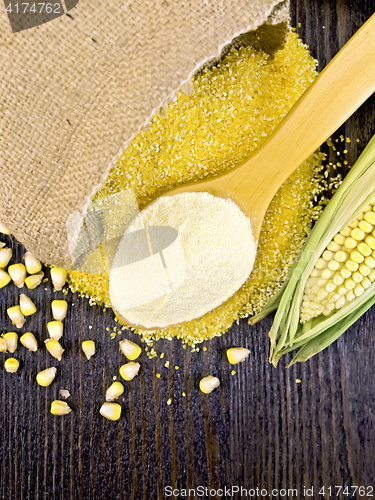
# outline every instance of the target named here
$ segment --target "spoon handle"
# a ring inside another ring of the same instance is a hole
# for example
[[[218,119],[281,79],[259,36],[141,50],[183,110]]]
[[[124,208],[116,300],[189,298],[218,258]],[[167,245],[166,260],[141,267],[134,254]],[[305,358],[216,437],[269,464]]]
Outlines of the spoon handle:
[[[229,181],[231,191],[243,198],[241,185],[246,187],[249,204],[255,195],[262,193],[261,197],[266,207],[280,186],[291,174],[299,166],[340,126],[350,117],[353,113],[375,90],[375,13],[355,34],[324,69],[262,146],[252,155],[246,163],[234,171]],[[264,200],[265,193],[270,193],[268,200]]]

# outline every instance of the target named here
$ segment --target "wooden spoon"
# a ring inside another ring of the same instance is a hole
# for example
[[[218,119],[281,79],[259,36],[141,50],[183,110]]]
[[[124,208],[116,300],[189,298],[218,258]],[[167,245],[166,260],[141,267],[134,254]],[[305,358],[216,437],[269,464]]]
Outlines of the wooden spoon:
[[[351,115],[375,90],[375,13],[347,43],[324,69],[310,87],[300,98],[279,125],[261,146],[244,162],[229,172],[208,180],[194,182],[166,192],[161,196],[173,196],[177,194],[189,192],[207,192],[215,196],[232,199],[250,219],[255,242],[258,242],[262,222],[269,204],[283,182],[340,126],[348,119]],[[134,326],[115,310],[116,315],[123,324]]]
[[[246,161],[229,172],[208,180],[193,182],[165,193],[161,196],[172,196],[179,193],[204,191],[223,198],[231,198],[251,220],[254,239],[258,241],[261,225],[269,204],[281,185],[331,134],[337,130],[375,90],[375,13],[354,35],[324,69],[313,83],[300,98],[278,126],[259,149],[255,151]]]

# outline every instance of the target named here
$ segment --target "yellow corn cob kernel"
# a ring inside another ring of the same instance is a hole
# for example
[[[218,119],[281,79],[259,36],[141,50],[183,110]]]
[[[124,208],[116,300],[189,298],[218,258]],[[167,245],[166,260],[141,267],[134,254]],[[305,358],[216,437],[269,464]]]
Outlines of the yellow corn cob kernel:
[[[44,274],[45,273],[42,272],[26,277],[25,281],[25,285],[26,285],[28,289],[34,289],[38,286],[39,286],[42,281],[43,281]]]
[[[342,284],[344,280],[341,275],[336,275],[333,279],[333,283],[337,286],[341,285]]]
[[[64,350],[58,341],[54,339],[48,339],[44,341],[47,349],[52,356],[60,361],[62,359],[62,355],[64,351]]]
[[[2,335],[2,336],[5,341],[7,346],[7,350],[11,353],[14,353],[17,348],[18,342],[18,337],[17,333],[13,332],[9,332]]]
[[[359,252],[365,257],[370,256],[372,252],[371,248],[370,248],[366,243],[362,242],[357,247]]]
[[[138,374],[140,367],[140,363],[130,362],[121,366],[119,372],[122,378],[127,381],[131,381]]]
[[[21,311],[24,316],[29,316],[33,314],[37,311],[37,309],[35,305],[30,298],[25,295],[26,294],[21,294],[20,297],[20,305]]]
[[[354,289],[353,290],[354,293],[356,297],[358,297],[364,293],[364,289],[362,285],[358,283]]]
[[[375,248],[375,239],[372,235],[365,237],[365,242],[373,251]],[[374,215],[375,217],[375,212]]]
[[[344,268],[340,269],[340,275],[345,279],[349,278],[350,277],[352,273],[347,268]]]
[[[50,337],[51,338],[59,341],[63,334],[63,323],[60,321],[51,321],[47,323],[47,330]]]
[[[334,237],[333,241],[339,245],[343,246],[346,240],[346,237],[342,235],[339,233]]]
[[[110,387],[106,390],[106,401],[111,401],[115,400],[120,396],[122,395],[124,391],[124,387],[122,383],[117,381],[113,383],[112,383]]]
[[[320,258],[319,258],[315,265],[315,268],[320,270],[325,268],[326,266],[327,268],[327,263],[324,259]]]
[[[333,260],[328,263],[328,269],[333,270],[331,271],[335,271],[339,269],[340,269],[341,265],[340,263],[334,260]]]
[[[10,373],[16,373],[19,367],[19,362],[17,359],[13,358],[9,358],[5,360],[4,365],[5,370]]]
[[[352,272],[354,272],[358,269],[359,265],[355,262],[353,260],[349,259],[345,264],[346,268]]]
[[[370,272],[369,276],[368,274],[368,278],[369,278],[371,282],[375,281],[375,269],[372,269]]]
[[[24,265],[25,264],[17,263],[19,264],[14,264],[8,267],[8,273],[17,287],[22,288],[23,287],[26,276],[26,269]]]
[[[61,321],[66,317],[67,309],[67,301],[63,300],[53,300],[51,304],[53,318],[56,320]]]
[[[358,227],[359,221],[356,219],[350,223],[349,226],[350,227],[353,229],[354,228]]]
[[[332,260],[334,256],[334,253],[328,250],[327,250],[323,252],[322,257],[326,262],[328,262]]]
[[[356,241],[360,241],[364,239],[365,238],[365,234],[361,229],[357,227],[358,228],[353,229],[351,233],[351,238],[355,240]]]
[[[344,244],[344,247],[350,250],[355,248],[357,244],[357,241],[351,237],[347,237]]]
[[[367,278],[369,277],[364,277],[361,283],[362,287],[366,290],[370,285],[371,287],[371,281]]]
[[[334,260],[337,262],[341,263],[346,261],[348,257],[349,256],[347,252],[340,250],[341,251],[337,251],[334,255]]]
[[[1,248],[0,251],[0,268],[5,268],[8,264],[12,257],[12,250],[8,248]]]
[[[220,383],[219,379],[213,376],[208,376],[201,379],[199,385],[200,391],[206,394],[207,394],[211,393],[215,388],[219,387]]]
[[[87,340],[82,342],[82,349],[88,360],[95,354],[96,349],[95,342],[91,340]]]
[[[226,351],[227,358],[230,364],[234,365],[244,361],[248,356],[250,354],[250,350],[247,349],[242,347],[238,347],[234,348],[231,348]]]
[[[17,328],[22,328],[25,322],[25,319],[22,313],[21,309],[19,305],[15,306],[14,306],[7,309],[7,313],[12,322],[16,327]]]
[[[355,283],[358,283],[362,281],[364,276],[358,271],[357,270],[354,274],[353,272],[352,278]]]
[[[354,299],[355,299],[355,296],[353,291],[352,290],[348,292],[347,293],[345,296],[348,301],[349,302]]]
[[[54,415],[63,415],[71,413],[71,409],[68,404],[64,401],[58,400],[56,400],[51,403],[51,408],[50,412]]]
[[[24,258],[26,270],[29,274],[35,274],[40,272],[42,268],[41,262],[31,253],[30,252],[26,252],[24,256]]]
[[[26,332],[25,334],[20,337],[20,340],[21,344],[25,346],[29,351],[33,351],[33,352],[37,351],[38,347],[38,344],[36,339],[34,335],[30,332]]]
[[[63,286],[65,285],[67,276],[67,272],[64,268],[60,267],[53,267],[55,268],[51,268],[50,273],[52,281],[54,288],[58,291],[62,290]]]
[[[338,233],[340,234],[345,237],[346,237],[350,236],[352,229],[352,228],[348,226],[344,228]]]
[[[4,338],[0,337],[0,352],[7,352],[7,344]]]
[[[0,233],[2,233],[6,235],[10,235],[12,234],[10,230],[1,222],[0,223]]]
[[[120,418],[121,414],[121,407],[118,403],[114,403],[106,402],[101,406],[100,410],[100,414],[104,417],[108,419],[113,421],[117,421]]]
[[[0,289],[6,286],[11,280],[11,278],[7,272],[6,272],[2,269],[0,269]]]
[[[122,353],[130,360],[133,361],[138,358],[142,351],[141,347],[131,341],[124,339],[126,340],[122,340],[119,344],[119,348]]]
[[[371,269],[375,268],[375,259],[371,256],[364,258],[364,264]]]
[[[39,372],[36,376],[36,380],[39,385],[43,387],[46,387],[50,385],[55,378],[57,370],[57,368],[55,367],[51,367]]]
[[[331,241],[327,246],[327,250],[334,252],[341,250],[342,245],[337,244],[335,241]]]
[[[67,399],[70,395],[70,392],[68,390],[60,389],[59,393],[60,395],[63,399]]]
[[[353,250],[350,255],[351,259],[355,262],[359,264],[363,262],[364,261],[364,257],[361,253],[356,250]]]
[[[358,227],[365,233],[369,233],[373,231],[373,226],[366,221],[364,220],[363,220],[359,222]]]

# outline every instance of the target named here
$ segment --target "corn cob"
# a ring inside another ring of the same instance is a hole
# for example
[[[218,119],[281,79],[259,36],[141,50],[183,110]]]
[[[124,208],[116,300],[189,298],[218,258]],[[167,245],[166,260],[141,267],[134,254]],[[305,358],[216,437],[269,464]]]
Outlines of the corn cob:
[[[341,229],[333,238],[317,261],[311,274],[306,283],[301,310],[301,322],[303,323],[322,314],[327,316],[362,294],[375,280],[375,198],[363,212],[353,219],[349,225]]]

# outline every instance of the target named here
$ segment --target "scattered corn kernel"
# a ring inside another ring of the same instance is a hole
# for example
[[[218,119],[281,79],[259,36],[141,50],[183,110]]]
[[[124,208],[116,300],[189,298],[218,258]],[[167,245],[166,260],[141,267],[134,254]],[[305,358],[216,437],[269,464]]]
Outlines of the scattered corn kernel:
[[[119,347],[120,351],[130,360],[133,361],[138,358],[142,351],[141,347],[138,345],[129,340],[125,339],[121,341],[120,340]]]
[[[110,387],[106,390],[106,401],[111,401],[115,400],[120,396],[122,395],[124,391],[124,387],[122,383],[117,381],[113,383],[112,383]]]
[[[63,323],[60,321],[55,321],[55,320],[47,323],[47,330],[50,337],[51,338],[59,341],[63,334]]]
[[[19,367],[19,362],[17,359],[13,358],[9,358],[5,360],[4,365],[5,370],[10,373],[16,373]]]
[[[64,268],[60,267],[53,267],[55,268],[51,268],[50,273],[52,281],[54,288],[58,291],[62,290],[62,289],[66,282],[67,276],[67,272]]]
[[[208,394],[210,393],[216,388],[220,385],[220,383],[219,379],[213,376],[209,376],[202,378],[199,384],[199,387],[202,393]]]
[[[14,264],[8,267],[8,272],[16,286],[20,288],[24,287],[24,283],[26,276],[26,269],[24,265],[25,264],[17,263],[19,264]]]
[[[12,250],[8,248],[4,248],[0,249],[0,268],[5,268],[8,264],[12,257]]]
[[[44,341],[47,349],[52,356],[60,361],[62,359],[62,355],[64,351],[64,350],[58,341],[54,339],[48,339]]]
[[[86,356],[88,360],[95,354],[96,349],[95,342],[91,340],[87,340],[82,342],[82,349]]]
[[[10,230],[1,222],[0,223],[0,232],[6,235],[10,235],[12,234]]]
[[[38,286],[39,286],[43,279],[45,273],[41,272],[27,277],[26,277],[25,281],[25,285],[26,285],[28,289],[34,289]]]
[[[167,405],[171,405],[172,401],[172,400],[170,397],[167,401]]]
[[[21,311],[24,316],[29,316],[33,314],[37,311],[37,309],[35,305],[30,298],[25,295],[26,294],[21,294],[20,297],[20,305]]]
[[[5,341],[7,346],[7,350],[11,353],[14,353],[17,348],[18,342],[18,337],[17,333],[13,332],[9,332],[2,335],[2,336]]]
[[[105,402],[100,409],[100,414],[104,417],[110,420],[115,421],[119,419],[121,415],[121,406],[117,403],[113,403]]]
[[[50,385],[55,378],[57,370],[57,368],[55,367],[51,367],[39,372],[36,376],[36,380],[39,385],[43,387],[46,387]]]
[[[11,278],[7,272],[6,272],[2,269],[0,269],[0,289],[6,286],[11,280]]]
[[[234,365],[244,361],[248,356],[250,354],[250,350],[247,349],[242,347],[237,347],[235,348],[231,348],[226,351],[227,357],[228,360],[230,364]]]
[[[54,415],[63,415],[71,413],[71,409],[68,404],[64,401],[58,400],[56,400],[51,403],[51,408],[50,412]]]
[[[7,352],[7,344],[4,338],[2,337],[0,337],[0,352]]]
[[[26,270],[29,274],[35,274],[40,272],[42,268],[41,262],[31,253],[30,252],[26,252],[24,256],[24,258]]]
[[[52,314],[54,319],[60,321],[61,321],[66,317],[67,309],[67,301],[63,300],[53,300],[51,304]]]
[[[37,351],[38,347],[38,344],[36,339],[32,332],[26,332],[25,334],[20,337],[20,340],[21,344],[25,346],[28,350],[33,352]]]
[[[7,309],[7,313],[12,322],[16,327],[17,328],[22,328],[25,322],[25,318],[22,313],[21,309],[19,305],[15,306],[14,306]]]
[[[60,395],[63,399],[67,399],[70,395],[70,392],[68,390],[60,389],[59,393]]]
[[[131,381],[138,373],[140,369],[140,363],[130,362],[121,366],[119,372],[122,378],[127,381]],[[157,377],[160,378],[160,374],[156,374]]]

